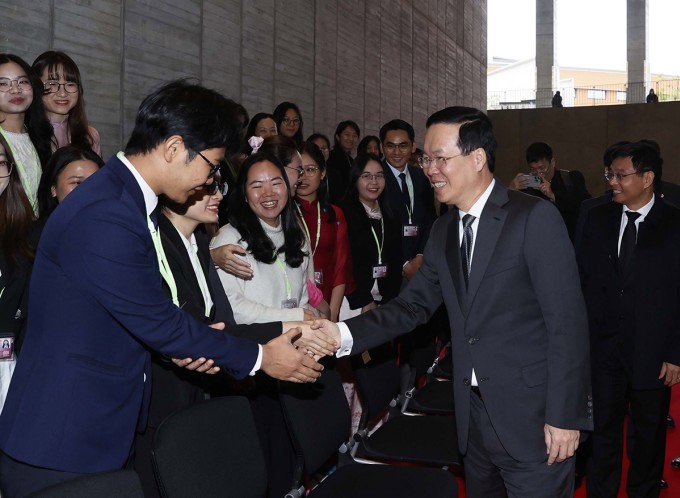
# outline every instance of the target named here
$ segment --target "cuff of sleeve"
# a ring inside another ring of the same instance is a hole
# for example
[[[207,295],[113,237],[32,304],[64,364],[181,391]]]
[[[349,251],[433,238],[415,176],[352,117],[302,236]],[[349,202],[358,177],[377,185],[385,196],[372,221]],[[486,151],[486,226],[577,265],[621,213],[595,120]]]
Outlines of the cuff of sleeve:
[[[353,338],[347,325],[343,322],[338,322],[337,325],[340,332],[340,346],[337,353],[336,352],[336,357],[341,357],[349,355],[352,349],[353,345]]]
[[[256,361],[253,367],[253,368],[249,374],[249,376],[254,376],[256,372],[260,369],[262,361],[262,357],[263,353],[262,345],[258,344],[258,353]]]

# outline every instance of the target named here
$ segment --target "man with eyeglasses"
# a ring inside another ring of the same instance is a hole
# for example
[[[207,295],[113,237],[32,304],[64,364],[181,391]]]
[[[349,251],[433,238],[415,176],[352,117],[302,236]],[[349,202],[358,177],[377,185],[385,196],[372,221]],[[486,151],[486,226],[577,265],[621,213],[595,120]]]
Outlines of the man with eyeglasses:
[[[459,448],[464,457],[467,496],[471,498],[512,498],[529,497],[573,498],[574,483],[574,453],[579,443],[580,430],[592,430],[592,406],[587,320],[574,252],[558,212],[545,201],[507,189],[494,176],[496,141],[489,117],[480,110],[464,107],[450,107],[434,113],[428,120],[421,163],[439,201],[453,207],[434,222],[419,271],[395,300],[346,322],[317,321],[314,325],[336,337],[341,343],[340,354],[355,354],[389,340],[426,322],[443,302],[449,316],[453,361],[453,385]]]
[[[399,217],[401,224],[402,276],[404,285],[411,280],[422,264],[422,257],[432,224],[436,217],[433,191],[422,169],[408,162],[416,147],[414,130],[411,124],[401,119],[393,119],[382,126],[379,133],[386,175],[385,187],[388,204]],[[434,356],[435,336],[436,325],[431,326],[425,325],[398,339],[402,377],[402,393],[415,386],[416,371],[422,362],[423,370],[431,363]]]
[[[529,194],[534,195],[552,202],[558,209],[567,227],[570,239],[573,240],[580,207],[582,201],[591,197],[586,187],[585,180],[582,173],[576,170],[569,171],[556,168],[556,163],[551,146],[544,142],[536,142],[529,145],[526,150],[526,158],[529,174],[519,172],[510,183],[509,188],[522,191]],[[533,178],[538,176],[540,183],[534,185]]]
[[[223,323],[211,328],[196,321],[181,308],[174,279],[161,244],[156,212],[159,194],[181,205],[199,188],[211,183],[227,148],[237,147],[240,128],[232,102],[214,91],[180,80],[165,85],[143,99],[127,146],[64,201],[45,226],[35,260],[29,296],[30,317],[23,347],[0,419],[0,492],[7,498],[23,497],[47,486],[88,474],[105,472],[123,468],[129,458],[135,429],[145,428],[150,394],[150,348],[175,359],[177,364],[200,372],[215,373],[220,369],[239,379],[260,370],[275,378],[297,382],[314,382],[323,367],[305,353],[333,354],[335,343],[322,337],[298,340],[299,351],[292,343],[300,333],[294,328],[262,345],[219,330]],[[169,286],[173,299],[168,299],[162,287],[162,279]]]
[[[625,413],[629,409],[629,430],[635,435],[629,441],[629,466],[626,484],[627,495],[631,497],[659,496],[663,468],[670,387],[680,382],[680,286],[680,211],[658,194],[661,182],[662,162],[658,148],[647,141],[618,144],[609,151],[611,162],[604,175],[611,188],[611,202],[605,202],[588,210],[577,254],[590,328],[593,388],[594,430],[592,437],[592,453],[586,481],[589,496],[616,497],[620,486]]]

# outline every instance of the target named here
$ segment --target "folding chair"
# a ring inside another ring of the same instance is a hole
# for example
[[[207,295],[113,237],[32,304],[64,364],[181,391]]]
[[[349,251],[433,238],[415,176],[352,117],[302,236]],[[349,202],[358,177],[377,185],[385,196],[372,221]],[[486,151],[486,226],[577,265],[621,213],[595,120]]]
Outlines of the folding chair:
[[[131,498],[145,498],[139,478],[133,470],[122,470],[82,477],[51,486],[45,489],[31,494],[28,498],[118,498],[122,497]]]

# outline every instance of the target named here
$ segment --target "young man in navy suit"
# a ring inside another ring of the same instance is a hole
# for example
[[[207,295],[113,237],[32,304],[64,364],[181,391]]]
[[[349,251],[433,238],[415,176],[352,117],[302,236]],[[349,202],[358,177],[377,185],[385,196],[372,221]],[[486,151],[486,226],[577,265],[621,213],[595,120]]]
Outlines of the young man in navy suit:
[[[128,145],[59,206],[44,229],[34,265],[29,301],[32,310],[24,343],[0,420],[0,489],[5,498],[22,497],[47,486],[79,476],[124,468],[129,456],[136,427],[145,427],[150,389],[150,348],[173,358],[186,358],[177,363],[212,373],[220,368],[239,379],[260,370],[278,379],[309,383],[317,378],[322,367],[290,342],[300,333],[292,330],[263,345],[202,325],[181,309],[178,299],[169,300],[162,288],[161,277],[171,285],[154,213],[160,194],[182,204],[198,188],[210,182],[228,147],[236,143],[238,126],[233,103],[214,91],[179,80],[161,87],[142,101]],[[316,337],[321,352],[333,353],[333,344]],[[314,347],[302,338],[300,346]]]
[[[574,452],[578,446],[580,431],[592,429],[587,319],[573,249],[558,211],[545,200],[507,189],[493,176],[496,142],[489,118],[480,110],[464,107],[449,107],[428,118],[422,165],[439,201],[455,207],[434,222],[420,268],[400,295],[385,305],[340,324],[320,320],[315,325],[341,338],[341,354],[361,352],[425,322],[443,302],[450,318],[454,375],[453,385],[459,448],[464,457],[467,496],[471,498],[572,497],[574,485]]]

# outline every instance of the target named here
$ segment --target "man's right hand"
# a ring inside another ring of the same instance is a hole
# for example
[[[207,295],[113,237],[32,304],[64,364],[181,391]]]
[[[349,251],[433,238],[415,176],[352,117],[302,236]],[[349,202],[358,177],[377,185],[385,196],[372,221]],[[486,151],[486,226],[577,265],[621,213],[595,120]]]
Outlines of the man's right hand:
[[[301,333],[299,329],[293,328],[262,346],[262,355],[261,370],[276,379],[301,383],[302,382],[314,382],[319,376],[324,367],[311,357],[295,347],[293,343]]]
[[[233,244],[229,244],[213,248],[210,252],[212,260],[224,271],[237,277],[247,280],[253,278],[253,272],[250,264],[244,258],[246,254],[245,250],[240,246]]]

